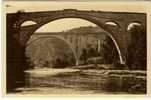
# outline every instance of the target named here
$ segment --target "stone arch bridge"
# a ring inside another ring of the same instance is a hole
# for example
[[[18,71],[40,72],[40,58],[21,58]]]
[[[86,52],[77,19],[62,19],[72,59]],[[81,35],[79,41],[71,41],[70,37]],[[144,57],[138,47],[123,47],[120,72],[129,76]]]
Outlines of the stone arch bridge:
[[[40,39],[55,38],[58,40],[63,40],[61,41],[67,44],[67,45],[74,55],[75,61],[76,59],[76,64],[74,64],[78,66],[79,65],[79,61],[81,54],[82,56],[82,51],[87,48],[88,44],[91,45],[95,46],[95,48],[93,47],[95,50],[96,48],[98,53],[99,53],[101,48],[101,44],[103,41],[105,36],[102,34],[106,34],[102,32],[94,33],[96,32],[90,33],[83,33],[85,34],[81,33],[54,33],[44,32],[40,33],[42,32],[36,33],[38,32],[34,33],[27,43],[26,42],[26,47],[30,45],[36,41]]]
[[[83,10],[69,9],[66,9],[62,10],[51,11],[37,12],[22,12],[20,11],[16,13],[8,13],[7,16],[7,70],[9,75],[7,76],[12,76],[9,74],[16,72],[20,73],[21,71],[27,69],[19,66],[23,65],[26,58],[24,53],[25,51],[25,45],[29,39],[32,34],[39,28],[47,23],[48,23],[55,20],[63,18],[79,18],[84,19],[93,23],[97,25],[105,31],[109,33],[108,35],[111,37],[115,44],[118,50],[120,58],[121,64],[126,64],[126,59],[128,51],[128,47],[131,43],[131,35],[127,30],[128,26],[132,23],[140,23],[142,28],[146,29],[146,14],[144,13],[138,13],[118,12],[109,12],[95,11],[91,10],[89,11]],[[35,23],[34,24],[26,26],[21,25],[27,21],[31,21]],[[20,76],[22,75],[13,77],[15,81],[19,79],[16,77],[22,77]],[[114,25],[111,25],[107,23],[114,23]],[[11,67],[14,67],[13,71],[11,71]],[[7,80],[12,79],[11,77],[8,77]],[[6,82],[9,83],[9,82],[10,81]]]

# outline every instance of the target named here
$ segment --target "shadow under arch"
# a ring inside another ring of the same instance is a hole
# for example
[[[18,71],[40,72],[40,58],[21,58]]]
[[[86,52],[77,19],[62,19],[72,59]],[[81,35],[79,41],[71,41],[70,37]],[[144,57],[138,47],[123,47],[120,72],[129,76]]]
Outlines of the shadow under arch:
[[[62,38],[57,36],[49,35],[50,36],[46,36],[38,37],[35,39],[27,43],[26,42],[26,47],[30,46],[30,45],[40,39],[48,39],[53,38],[58,39],[62,41],[67,44],[70,49],[72,52],[76,61],[76,64],[75,65],[79,64],[78,63],[78,58],[76,52],[73,48],[69,42]]]
[[[44,22],[41,22],[34,27],[31,32],[31,36],[33,34],[40,28],[48,23],[55,21],[60,19],[71,18],[79,19],[88,21],[96,25],[97,26],[98,26],[102,29],[107,32],[107,34],[113,41],[115,45],[118,52],[119,57],[120,61],[121,64],[125,64],[125,60],[124,62],[121,52],[121,51],[115,38],[113,35],[112,29],[111,31],[107,26],[107,25],[104,24],[106,23],[101,23],[101,22],[92,18],[84,16],[85,15],[59,15],[61,16],[57,16],[52,18],[45,19]],[[28,38],[27,42],[29,40]]]

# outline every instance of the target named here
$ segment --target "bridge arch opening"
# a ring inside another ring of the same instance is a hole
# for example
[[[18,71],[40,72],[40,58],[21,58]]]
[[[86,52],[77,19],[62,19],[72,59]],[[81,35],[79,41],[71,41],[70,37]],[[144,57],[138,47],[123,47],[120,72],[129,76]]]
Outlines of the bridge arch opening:
[[[65,18],[63,17],[64,18],[60,17],[62,18],[57,18],[44,23],[43,23],[37,27],[34,31],[34,33],[41,32],[50,32],[51,28],[53,31],[57,31],[55,32],[59,31],[59,30],[65,28],[63,27],[68,27],[68,25],[66,24],[64,23],[62,27],[61,28],[57,26],[57,24],[52,25],[52,29],[49,25],[50,24],[51,24],[56,21],[60,22],[59,21],[59,20],[66,19],[77,19],[81,21],[81,22],[79,23],[77,24],[82,26],[84,25],[80,23],[83,22],[84,21],[86,21],[89,25],[93,26],[97,26],[101,29],[102,29],[103,32],[107,32],[105,33],[111,38],[114,43],[114,44],[116,47],[119,57],[120,63],[123,64],[124,64],[124,61],[123,61],[121,52],[119,47],[114,37],[113,35],[112,37],[112,33],[111,35],[109,30],[109,32],[104,30],[104,28],[108,27],[107,26],[102,28],[98,23],[97,25],[97,21],[95,24],[95,21],[90,20],[86,18],[81,17],[83,18],[77,17],[79,18],[75,17],[68,17],[70,18],[66,17]],[[118,24],[112,21],[108,21],[110,22],[106,22],[104,25],[106,24],[107,25],[120,26]],[[58,27],[58,29],[53,28],[54,27]],[[73,24],[72,28],[75,27]],[[70,22],[72,24],[73,23],[72,21]],[[65,31],[66,30],[62,30],[60,31]],[[47,24],[49,26],[46,27]],[[67,21],[62,21],[64,22],[66,22]],[[69,25],[72,26],[70,24]]]
[[[138,27],[142,26],[141,23],[137,22],[134,22],[130,23],[127,27],[127,31],[130,31],[133,27],[138,26]]]
[[[38,24],[36,22],[32,21],[26,21],[20,25],[22,26],[20,27],[26,26]]]
[[[113,26],[120,28],[120,26],[117,22],[111,20],[109,21],[108,21],[104,24],[108,25]]]

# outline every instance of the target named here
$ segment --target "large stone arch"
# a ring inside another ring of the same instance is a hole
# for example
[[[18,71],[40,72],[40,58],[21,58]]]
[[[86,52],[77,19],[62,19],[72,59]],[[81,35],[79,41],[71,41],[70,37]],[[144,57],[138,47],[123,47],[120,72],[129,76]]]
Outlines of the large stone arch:
[[[33,27],[30,29],[28,30],[31,30],[27,32],[29,33],[25,33],[21,31],[20,39],[22,44],[24,45],[28,40],[33,33],[38,29],[44,25],[48,23],[59,19],[68,18],[77,18],[81,19],[86,20],[95,24],[101,28],[109,33],[110,34],[107,34],[113,41],[117,49],[119,56],[120,62],[121,64],[125,64],[125,59],[126,61],[125,55],[126,55],[124,51],[125,50],[121,51],[124,47],[123,46],[125,45],[120,45],[121,41],[116,37],[118,37],[105,23],[108,21],[110,21],[110,19],[99,21],[101,20],[93,16],[83,15],[72,15],[68,14],[66,15],[61,15],[50,17],[47,18],[42,20],[42,21],[37,22],[37,24]],[[22,35],[22,34],[26,34],[27,35]],[[23,20],[23,22],[21,24],[25,22]],[[119,27],[120,26],[119,24],[118,24]],[[117,31],[118,29],[119,28],[118,26]],[[20,27],[23,28],[25,27]],[[118,23],[117,21],[116,23]]]
[[[76,61],[76,64],[74,65],[78,65],[78,59],[77,55],[75,51],[69,42],[63,38],[62,38],[58,36],[52,35],[48,35],[50,36],[44,36],[38,37],[35,39],[34,39],[31,41],[27,43],[26,42],[26,47],[30,45],[36,41],[40,39],[53,38],[55,38],[60,40],[67,44],[68,46],[71,50],[73,54]]]

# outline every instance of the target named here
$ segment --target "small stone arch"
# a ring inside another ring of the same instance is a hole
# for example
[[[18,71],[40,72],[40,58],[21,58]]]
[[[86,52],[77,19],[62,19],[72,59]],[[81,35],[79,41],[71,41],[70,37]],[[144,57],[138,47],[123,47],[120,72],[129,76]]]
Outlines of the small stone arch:
[[[111,20],[105,22],[106,25],[117,26],[119,28],[121,28],[119,24],[115,21]]]
[[[143,25],[139,22],[132,22],[130,23],[129,23],[127,27],[127,31],[128,31],[134,26],[141,26]]]
[[[20,25],[21,27],[33,25],[38,24],[34,21],[30,20],[29,21],[25,21]]]

